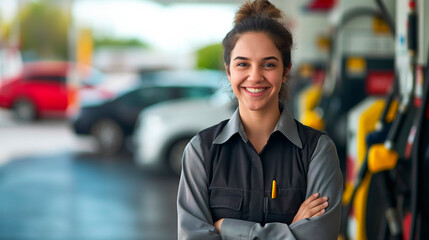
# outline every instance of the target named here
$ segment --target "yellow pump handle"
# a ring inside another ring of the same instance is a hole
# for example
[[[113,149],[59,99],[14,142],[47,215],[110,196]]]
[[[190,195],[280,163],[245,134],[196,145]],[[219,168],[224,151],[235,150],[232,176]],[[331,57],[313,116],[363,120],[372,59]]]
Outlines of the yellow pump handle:
[[[375,144],[370,147],[369,151],[368,160],[368,168],[370,172],[375,173],[388,170],[391,170],[395,168],[398,160],[398,154],[393,150],[388,149],[383,145],[385,144]]]

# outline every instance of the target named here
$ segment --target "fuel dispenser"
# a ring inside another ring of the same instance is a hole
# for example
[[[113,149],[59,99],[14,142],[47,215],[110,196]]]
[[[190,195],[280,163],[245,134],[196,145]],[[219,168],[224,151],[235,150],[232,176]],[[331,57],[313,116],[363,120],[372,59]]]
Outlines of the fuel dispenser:
[[[373,0],[365,1],[339,1],[336,7],[331,14],[332,23],[331,46],[329,57],[327,74],[319,93],[316,89],[305,92],[299,99],[314,99],[319,102],[305,105],[308,106],[317,106],[313,109],[306,109],[300,117],[301,122],[317,129],[326,131],[336,144],[342,170],[345,172],[346,152],[346,133],[347,113],[350,109],[369,95],[379,96],[386,93],[393,81],[394,75],[394,42],[390,31],[383,14]],[[389,1],[388,9],[393,13],[395,5]]]
[[[429,9],[429,0],[412,1],[398,0],[397,5],[395,44],[395,57],[396,81],[393,90],[384,104],[368,98],[350,112],[347,171],[347,182],[343,200],[345,204],[341,238],[364,239],[429,239],[428,210],[428,195],[429,179],[424,172],[429,169],[429,156],[428,152],[429,136],[427,126],[428,122],[428,82],[423,80],[428,76],[428,50],[429,42],[427,26],[429,18],[423,13]],[[396,103],[395,99],[399,100],[399,107],[395,110]],[[389,122],[395,116],[390,128]],[[355,132],[352,124],[358,127]],[[351,121],[356,118],[359,123]]]

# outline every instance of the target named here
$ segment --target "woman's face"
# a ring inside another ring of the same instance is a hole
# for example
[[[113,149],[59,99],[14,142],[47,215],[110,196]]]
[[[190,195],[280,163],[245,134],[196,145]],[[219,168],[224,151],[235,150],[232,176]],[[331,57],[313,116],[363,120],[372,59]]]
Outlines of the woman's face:
[[[250,32],[240,36],[234,48],[231,52],[231,62],[227,74],[233,91],[239,102],[239,107],[254,111],[260,111],[270,109],[274,107],[278,107],[278,96],[282,85],[286,80],[287,71],[284,71],[281,53],[266,33]]]

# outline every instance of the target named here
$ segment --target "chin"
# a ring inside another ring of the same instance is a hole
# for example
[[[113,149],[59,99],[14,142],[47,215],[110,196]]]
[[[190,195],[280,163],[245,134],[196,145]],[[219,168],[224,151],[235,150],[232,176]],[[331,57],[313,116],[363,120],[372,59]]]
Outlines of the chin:
[[[269,99],[260,99],[260,101],[255,101],[253,98],[253,101],[243,101],[243,104],[239,104],[249,110],[256,111],[260,110],[267,109],[271,108],[274,103],[276,106],[278,101],[266,101]]]
[[[258,111],[264,109],[261,107],[249,107],[248,109],[252,111]]]
[[[260,105],[253,104],[249,105],[244,105],[242,106],[251,111],[258,111],[263,109],[264,107],[264,105]]]

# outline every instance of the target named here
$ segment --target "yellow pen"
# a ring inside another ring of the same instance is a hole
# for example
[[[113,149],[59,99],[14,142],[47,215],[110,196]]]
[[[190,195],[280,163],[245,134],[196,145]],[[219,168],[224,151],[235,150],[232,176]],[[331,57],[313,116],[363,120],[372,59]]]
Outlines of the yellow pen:
[[[276,182],[277,181],[273,180],[272,187],[272,199],[276,198],[277,194],[276,186]]]

